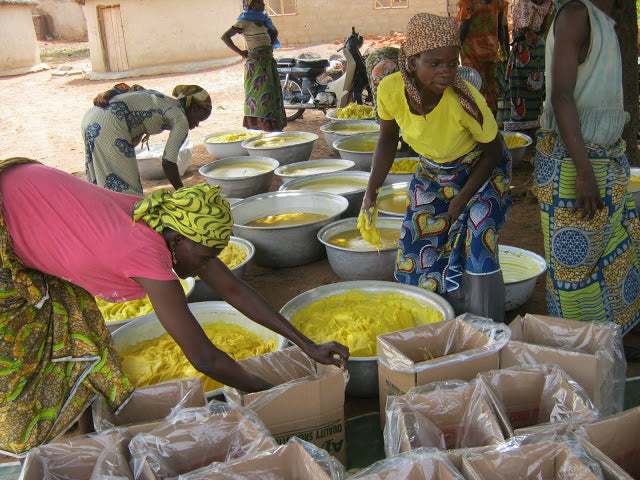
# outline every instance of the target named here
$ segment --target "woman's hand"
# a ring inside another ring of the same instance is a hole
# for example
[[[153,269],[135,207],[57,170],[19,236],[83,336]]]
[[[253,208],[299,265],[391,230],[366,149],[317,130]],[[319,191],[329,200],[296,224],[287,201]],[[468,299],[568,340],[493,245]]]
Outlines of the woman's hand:
[[[593,170],[589,167],[577,172],[575,188],[576,188],[576,202],[571,212],[576,212],[582,210],[580,217],[589,220],[593,219],[598,210],[604,208],[604,203],[601,197],[597,182]]]
[[[248,50],[241,50],[240,52],[240,56],[245,59],[247,59],[249,55],[248,52]]]
[[[448,214],[450,226],[458,219],[466,207],[468,200],[461,195],[457,195],[451,199],[448,209]]]
[[[346,368],[346,364],[349,357],[349,350],[346,346],[334,341],[323,343],[324,344],[310,344],[306,346],[305,353],[314,360],[320,363],[330,365],[334,365],[342,369]]]

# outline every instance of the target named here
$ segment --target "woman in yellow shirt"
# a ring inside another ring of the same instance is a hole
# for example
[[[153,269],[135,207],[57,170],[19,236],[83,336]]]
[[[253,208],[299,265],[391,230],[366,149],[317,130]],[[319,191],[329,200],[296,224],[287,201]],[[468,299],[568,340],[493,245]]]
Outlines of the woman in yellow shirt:
[[[389,171],[395,155],[401,129],[403,138],[420,156],[420,161],[409,188],[409,200],[400,238],[395,274],[397,281],[423,287],[445,296],[457,313],[469,312],[499,321],[504,321],[504,286],[497,254],[498,236],[512,205],[510,190],[511,159],[493,116],[481,94],[459,76],[457,68],[460,46],[455,19],[422,13],[414,16],[408,24],[406,40],[401,49],[398,62],[400,71],[384,78],[378,87],[377,105],[381,128],[374,156],[372,171],[362,206],[369,219],[375,218],[377,192]]]

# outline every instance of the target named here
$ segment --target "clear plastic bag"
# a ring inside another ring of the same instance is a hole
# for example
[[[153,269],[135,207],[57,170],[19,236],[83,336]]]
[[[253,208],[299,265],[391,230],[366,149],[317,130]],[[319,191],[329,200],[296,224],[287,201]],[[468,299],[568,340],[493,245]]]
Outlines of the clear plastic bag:
[[[405,480],[409,478],[425,480],[464,480],[463,476],[454,467],[444,454],[438,451],[418,448],[377,462],[347,477],[348,480]]]

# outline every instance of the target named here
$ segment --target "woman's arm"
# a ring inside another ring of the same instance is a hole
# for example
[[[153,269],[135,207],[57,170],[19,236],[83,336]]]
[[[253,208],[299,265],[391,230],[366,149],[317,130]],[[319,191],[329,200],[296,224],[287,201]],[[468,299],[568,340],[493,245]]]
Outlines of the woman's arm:
[[[162,168],[165,175],[172,185],[176,190],[184,186],[180,176],[178,167],[176,163],[163,159],[162,162]]]
[[[233,51],[244,58],[247,58],[248,54],[247,50],[242,50],[237,47],[232,40],[233,36],[241,32],[241,30],[232,26],[231,28],[224,33],[221,37],[221,40]]]
[[[230,304],[250,319],[287,338],[297,345],[308,355],[313,359],[324,364],[332,364],[340,367],[344,367],[349,356],[348,348],[334,341],[321,344],[316,344],[304,335],[276,310],[256,291],[244,282],[238,279],[226,266],[220,259],[216,258],[209,262],[206,269],[200,273],[200,279],[212,288]]]
[[[380,119],[380,134],[373,156],[373,161],[372,168],[367,187],[363,200],[361,209],[366,211],[371,207],[376,206],[377,192],[382,185],[393,163],[397,149],[399,138],[399,127],[395,120],[384,120]]]
[[[247,371],[225,353],[214,346],[208,338],[198,322],[188,308],[184,292],[178,280],[166,281],[137,277],[133,278],[144,288],[148,295],[158,318],[166,330],[181,348],[189,361],[198,371],[225,384],[247,392],[269,389],[272,385],[260,377]]]
[[[582,218],[592,219],[597,210],[604,207],[595,176],[588,156],[579,121],[579,114],[574,98],[578,67],[585,57],[590,43],[590,27],[588,13],[581,3],[573,2],[566,5],[559,11],[554,25],[555,33],[555,44],[552,59],[551,72],[552,70],[551,102],[559,131],[576,168],[576,201],[574,211],[582,210]]]

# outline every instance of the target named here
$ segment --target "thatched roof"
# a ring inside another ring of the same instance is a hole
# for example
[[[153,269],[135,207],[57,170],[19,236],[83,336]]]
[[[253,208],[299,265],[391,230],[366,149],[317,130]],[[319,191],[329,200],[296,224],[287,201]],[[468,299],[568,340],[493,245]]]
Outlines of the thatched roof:
[[[0,0],[0,4],[21,5],[19,4],[26,5],[37,5],[40,3],[36,0]]]

